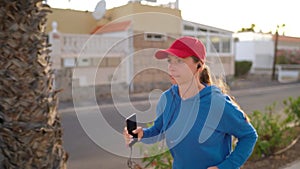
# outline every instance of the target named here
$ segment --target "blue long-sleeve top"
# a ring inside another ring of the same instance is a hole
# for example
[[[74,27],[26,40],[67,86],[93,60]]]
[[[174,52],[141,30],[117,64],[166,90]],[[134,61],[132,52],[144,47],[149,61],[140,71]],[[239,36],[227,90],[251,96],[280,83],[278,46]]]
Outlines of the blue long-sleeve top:
[[[258,136],[254,128],[237,105],[233,103],[229,97],[221,92],[219,88],[215,86],[207,86],[196,95],[183,101],[179,95],[177,84],[173,86],[162,94],[158,103],[156,112],[157,116],[152,127],[144,128],[144,134],[141,142],[150,144],[156,142],[165,137],[169,149],[173,157],[173,169],[206,169],[211,166],[216,166],[220,169],[236,169],[240,168],[250,156],[252,152]],[[232,136],[236,137],[239,141],[232,152]]]

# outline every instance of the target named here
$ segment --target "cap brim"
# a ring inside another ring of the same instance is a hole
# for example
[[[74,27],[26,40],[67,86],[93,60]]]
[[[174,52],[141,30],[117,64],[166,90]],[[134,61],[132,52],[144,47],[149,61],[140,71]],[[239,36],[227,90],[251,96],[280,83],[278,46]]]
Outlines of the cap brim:
[[[185,58],[190,56],[190,54],[180,50],[172,49],[168,49],[164,50],[159,50],[155,53],[155,57],[158,59],[164,59],[168,57],[168,55],[171,55],[176,56],[181,58]]]

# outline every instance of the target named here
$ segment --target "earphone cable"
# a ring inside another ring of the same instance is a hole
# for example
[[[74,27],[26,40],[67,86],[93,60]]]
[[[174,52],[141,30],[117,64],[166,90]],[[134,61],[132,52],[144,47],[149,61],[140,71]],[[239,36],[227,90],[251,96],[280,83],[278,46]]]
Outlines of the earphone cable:
[[[136,163],[133,161],[132,160],[132,146],[130,146],[130,153],[129,157],[127,161],[127,165],[130,169],[134,169],[134,167]]]

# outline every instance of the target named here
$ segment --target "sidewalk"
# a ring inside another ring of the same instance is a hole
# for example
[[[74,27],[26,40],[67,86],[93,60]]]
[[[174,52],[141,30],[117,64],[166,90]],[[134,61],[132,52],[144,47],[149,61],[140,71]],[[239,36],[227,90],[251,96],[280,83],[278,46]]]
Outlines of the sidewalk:
[[[300,169],[300,159],[290,164],[285,167],[281,168],[282,169]]]

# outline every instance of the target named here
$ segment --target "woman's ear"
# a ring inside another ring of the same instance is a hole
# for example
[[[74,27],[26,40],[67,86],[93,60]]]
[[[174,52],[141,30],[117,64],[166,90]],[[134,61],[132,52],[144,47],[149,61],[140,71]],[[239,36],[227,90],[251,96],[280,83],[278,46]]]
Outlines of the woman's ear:
[[[201,74],[202,70],[202,66],[203,66],[200,62],[198,63],[196,69],[197,67],[196,72],[200,72]]]
[[[199,71],[201,73],[205,67],[205,64],[201,62],[198,62],[197,67],[197,71]]]
[[[197,69],[200,69],[201,68],[201,64],[200,63],[197,65]]]

